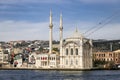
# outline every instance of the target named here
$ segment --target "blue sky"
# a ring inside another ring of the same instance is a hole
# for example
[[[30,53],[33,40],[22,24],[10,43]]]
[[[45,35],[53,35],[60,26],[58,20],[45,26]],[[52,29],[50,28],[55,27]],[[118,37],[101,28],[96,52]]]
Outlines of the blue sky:
[[[85,37],[93,39],[120,39],[120,14],[120,1],[118,0],[0,0],[0,41],[4,41],[21,40],[37,40],[35,39],[42,40],[48,40],[49,38],[49,15],[50,9],[52,9],[53,17],[54,33],[52,34],[54,34],[53,38],[56,40],[59,40],[59,21],[60,13],[62,13],[63,17],[64,37],[65,38],[72,34],[76,28],[76,26],[79,30]],[[105,19],[107,18],[112,15],[113,18],[112,18],[109,23],[102,28],[96,31],[96,32],[92,33],[92,31],[88,33],[84,34],[85,31],[86,33],[86,31],[94,26],[97,28],[98,27],[101,25],[105,24],[105,22],[109,19]],[[98,25],[96,27],[96,24],[100,24]],[[102,23],[100,22],[103,21]]]

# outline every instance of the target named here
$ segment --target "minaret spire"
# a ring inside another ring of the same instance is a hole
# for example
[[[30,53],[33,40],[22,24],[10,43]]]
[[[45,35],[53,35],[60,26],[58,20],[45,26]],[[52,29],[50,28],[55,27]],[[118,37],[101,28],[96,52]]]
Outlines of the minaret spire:
[[[60,28],[63,28],[63,24],[62,17],[62,12],[60,15]]]
[[[52,20],[52,10],[50,10],[50,22],[49,27],[53,27]]]
[[[62,49],[63,43],[63,25],[62,14],[60,14],[60,64],[62,67],[63,61],[62,57],[63,55],[63,47]]]
[[[53,37],[52,30],[53,26],[52,21],[52,11],[50,9],[50,20],[49,27],[50,31],[49,32],[49,54],[53,53],[52,52],[52,43]]]
[[[78,29],[77,26],[75,32],[78,32]]]

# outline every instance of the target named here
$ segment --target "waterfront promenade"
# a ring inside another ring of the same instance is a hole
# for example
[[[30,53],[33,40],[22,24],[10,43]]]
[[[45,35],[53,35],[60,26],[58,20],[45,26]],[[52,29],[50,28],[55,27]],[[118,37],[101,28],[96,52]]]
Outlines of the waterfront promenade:
[[[120,68],[97,68],[87,69],[83,69],[75,68],[77,69],[71,68],[0,68],[0,70],[39,70],[52,71],[52,70],[59,71],[87,71],[100,70],[120,70]]]

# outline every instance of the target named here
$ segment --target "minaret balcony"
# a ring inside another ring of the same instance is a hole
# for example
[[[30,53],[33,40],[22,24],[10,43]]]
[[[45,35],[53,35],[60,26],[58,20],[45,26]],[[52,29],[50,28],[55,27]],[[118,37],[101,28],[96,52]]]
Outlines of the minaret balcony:
[[[51,24],[50,23],[49,28],[53,28],[53,24]]]

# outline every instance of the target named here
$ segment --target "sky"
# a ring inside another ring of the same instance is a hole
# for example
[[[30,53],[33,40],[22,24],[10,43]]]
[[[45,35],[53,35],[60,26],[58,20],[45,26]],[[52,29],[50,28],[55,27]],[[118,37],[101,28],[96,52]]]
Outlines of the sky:
[[[59,30],[60,14],[64,15],[63,16],[63,35],[64,39],[70,36],[75,30],[77,28],[81,34],[85,35],[83,36],[92,39],[104,39],[113,40],[120,39],[120,0],[0,0],[0,41],[6,41],[25,40],[49,40],[49,18],[50,10],[52,10],[53,18],[53,39],[55,40],[59,40]]]

